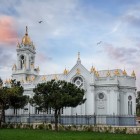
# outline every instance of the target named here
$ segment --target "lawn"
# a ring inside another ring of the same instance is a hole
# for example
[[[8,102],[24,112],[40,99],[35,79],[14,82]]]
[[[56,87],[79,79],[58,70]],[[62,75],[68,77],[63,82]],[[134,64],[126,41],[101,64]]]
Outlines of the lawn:
[[[56,132],[52,131],[38,130],[34,130],[16,129],[0,129],[0,140],[140,140],[140,135],[136,135],[118,134],[100,133],[90,132],[86,132],[66,131]]]

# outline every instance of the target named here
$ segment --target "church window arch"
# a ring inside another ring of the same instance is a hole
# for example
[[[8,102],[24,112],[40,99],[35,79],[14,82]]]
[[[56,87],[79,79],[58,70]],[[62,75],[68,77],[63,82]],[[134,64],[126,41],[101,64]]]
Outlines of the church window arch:
[[[128,97],[128,115],[132,115],[132,96],[130,94]]]
[[[20,67],[22,70],[25,65],[25,57],[26,56],[22,55],[20,57]]]

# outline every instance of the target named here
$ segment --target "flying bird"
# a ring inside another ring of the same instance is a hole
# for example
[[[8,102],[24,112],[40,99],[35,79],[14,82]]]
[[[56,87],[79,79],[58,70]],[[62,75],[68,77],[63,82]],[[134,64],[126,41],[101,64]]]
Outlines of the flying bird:
[[[98,44],[96,45],[99,45],[103,42],[101,41],[96,43]]]
[[[42,23],[44,21],[40,21],[37,23]]]

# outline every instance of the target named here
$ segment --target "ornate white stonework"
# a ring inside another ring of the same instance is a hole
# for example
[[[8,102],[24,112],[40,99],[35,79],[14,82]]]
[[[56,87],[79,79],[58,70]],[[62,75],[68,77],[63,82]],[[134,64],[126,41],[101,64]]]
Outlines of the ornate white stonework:
[[[26,29],[26,33],[22,40],[22,42],[18,44],[17,51],[17,63],[13,65],[12,74],[12,79],[16,79],[17,81],[21,81],[21,83],[24,88],[24,94],[31,97],[34,95],[33,88],[39,83],[46,82],[52,79],[59,80],[65,80],[69,82],[72,82],[81,88],[84,88],[86,92],[85,94],[86,100],[85,104],[82,105],[75,108],[66,108],[62,111],[64,115],[95,115],[93,114],[102,115],[134,115],[136,112],[136,102],[135,104],[136,99],[135,92],[136,88],[135,84],[136,80],[134,72],[132,76],[127,75],[126,70],[123,71],[119,69],[97,71],[92,67],[90,71],[85,68],[82,64],[80,58],[80,53],[78,53],[78,58],[76,63],[72,69],[69,72],[66,68],[62,74],[39,75],[39,71],[40,71],[39,67],[35,67],[35,56],[36,54],[35,47],[29,38],[27,28]],[[25,113],[24,110],[20,110],[19,113],[24,114],[29,113],[33,114],[36,112],[34,108],[28,105],[24,108],[29,108]],[[128,103],[133,103],[131,104]]]

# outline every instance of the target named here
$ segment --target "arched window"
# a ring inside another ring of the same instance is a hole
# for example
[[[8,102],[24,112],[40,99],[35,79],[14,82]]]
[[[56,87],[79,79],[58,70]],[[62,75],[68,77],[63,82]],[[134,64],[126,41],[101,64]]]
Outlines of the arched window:
[[[20,67],[22,70],[25,64],[25,59],[24,55],[21,55],[20,58]]]
[[[78,87],[80,88],[83,87],[83,82],[84,82],[82,78],[78,76],[79,77],[75,77],[72,82]]]
[[[132,96],[129,95],[128,98],[128,115],[132,115]]]

